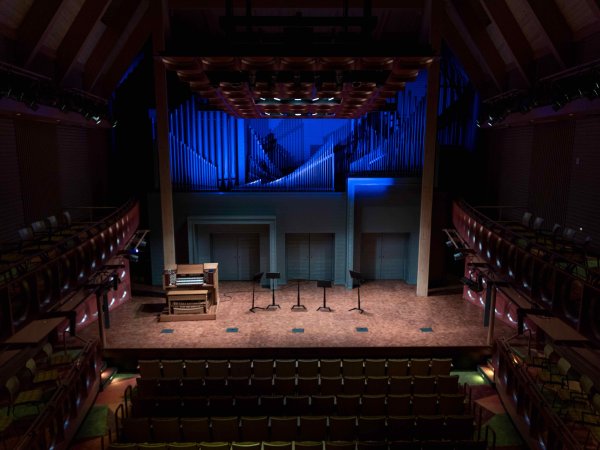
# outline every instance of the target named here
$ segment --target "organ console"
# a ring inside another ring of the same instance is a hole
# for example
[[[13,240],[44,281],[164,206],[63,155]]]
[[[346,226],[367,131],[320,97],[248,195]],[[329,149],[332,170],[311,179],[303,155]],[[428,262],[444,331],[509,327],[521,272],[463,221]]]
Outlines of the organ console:
[[[164,269],[163,286],[166,296],[166,310],[160,317],[160,321],[209,320],[216,319],[217,306],[219,301],[218,288],[218,263],[206,263],[202,264],[181,264]]]

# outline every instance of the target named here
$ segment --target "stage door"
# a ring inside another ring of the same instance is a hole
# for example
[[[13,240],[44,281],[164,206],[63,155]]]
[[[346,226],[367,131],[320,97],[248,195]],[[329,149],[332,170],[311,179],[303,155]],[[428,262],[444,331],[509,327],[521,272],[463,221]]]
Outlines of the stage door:
[[[373,280],[398,279],[406,279],[409,233],[363,233],[361,236],[361,248],[360,271],[364,278]]]
[[[309,234],[297,233],[288,233],[286,236],[286,267],[287,279],[328,280],[333,280],[334,258],[334,234],[324,233],[313,233]]]
[[[219,280],[251,280],[254,275],[260,271],[259,233],[211,233],[211,261],[219,263]]]

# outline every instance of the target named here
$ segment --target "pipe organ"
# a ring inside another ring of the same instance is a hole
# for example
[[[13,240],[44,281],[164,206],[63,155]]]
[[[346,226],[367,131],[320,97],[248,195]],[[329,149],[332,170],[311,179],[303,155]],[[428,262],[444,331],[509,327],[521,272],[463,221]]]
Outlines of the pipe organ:
[[[398,96],[397,110],[374,112],[359,118],[346,120],[342,126],[320,137],[321,144],[308,149],[304,121],[318,119],[238,119],[220,111],[207,111],[200,108],[195,97],[170,112],[171,174],[175,190],[182,191],[339,191],[344,189],[347,176],[419,176],[421,172],[425,125],[425,98],[408,91]]]

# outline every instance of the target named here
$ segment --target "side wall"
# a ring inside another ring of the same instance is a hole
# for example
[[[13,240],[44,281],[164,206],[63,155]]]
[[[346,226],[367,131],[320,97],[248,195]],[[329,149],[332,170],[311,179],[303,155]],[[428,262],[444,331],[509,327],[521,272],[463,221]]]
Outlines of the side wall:
[[[71,207],[96,205],[103,204],[107,189],[107,159],[109,142],[107,130],[62,125],[25,119],[0,118],[0,177],[1,181],[0,198],[0,207],[3,217],[0,223],[0,241],[9,241],[17,239],[17,229]]]
[[[598,175],[600,171],[600,153],[597,148],[600,143],[600,117],[489,130],[484,132],[484,143],[489,150],[488,189],[493,199],[498,205],[520,206],[545,219],[545,227],[550,229],[554,223],[580,230],[580,236],[592,236],[592,246],[600,247],[600,191],[598,187]]]

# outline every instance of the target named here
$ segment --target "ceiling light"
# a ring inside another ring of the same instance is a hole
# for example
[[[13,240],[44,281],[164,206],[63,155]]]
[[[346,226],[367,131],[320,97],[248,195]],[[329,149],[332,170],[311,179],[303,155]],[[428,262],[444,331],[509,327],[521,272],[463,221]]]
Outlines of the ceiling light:
[[[297,116],[301,116],[301,113],[296,113],[293,115]]]
[[[295,101],[300,101],[303,99],[299,98],[294,98]]]
[[[334,97],[330,97],[329,96],[328,101],[330,101],[334,100]]]
[[[280,98],[274,97],[274,100],[279,102],[282,100]]]
[[[312,101],[315,102],[319,100],[321,98],[316,97],[318,98],[313,98]]]

